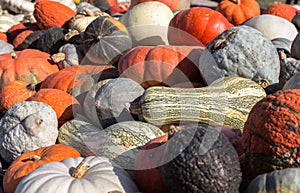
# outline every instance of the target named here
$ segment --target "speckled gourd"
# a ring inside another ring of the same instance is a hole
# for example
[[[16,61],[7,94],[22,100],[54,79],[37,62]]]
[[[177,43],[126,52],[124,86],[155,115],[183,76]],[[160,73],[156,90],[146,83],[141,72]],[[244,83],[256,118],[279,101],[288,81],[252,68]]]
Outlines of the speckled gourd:
[[[203,77],[208,84],[221,77],[228,76],[239,76],[250,79],[256,82],[266,78],[271,84],[278,82],[280,66],[280,64],[276,48],[270,40],[258,30],[248,26],[241,25],[236,27],[230,28],[222,33],[210,42],[207,45],[200,58],[199,65],[200,72],[202,73]]]
[[[225,77],[217,80],[207,87],[195,88],[181,88],[159,87],[151,87],[145,90],[140,100],[132,103],[130,107],[132,113],[141,114],[147,122],[157,125],[164,125],[190,121],[195,122],[202,122],[228,126],[243,130],[244,124],[251,109],[255,104],[258,101],[263,98],[266,94],[263,88],[252,80],[240,77]]]

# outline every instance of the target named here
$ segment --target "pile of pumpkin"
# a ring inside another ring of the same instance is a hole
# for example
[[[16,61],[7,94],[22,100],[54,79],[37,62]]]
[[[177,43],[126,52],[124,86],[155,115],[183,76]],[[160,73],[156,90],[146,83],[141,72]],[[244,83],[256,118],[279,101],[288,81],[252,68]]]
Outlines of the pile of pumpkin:
[[[254,193],[299,192],[300,142],[300,36],[298,32],[300,25],[300,14],[295,6],[277,3],[262,11],[256,0],[222,0],[215,9],[201,6],[183,8],[179,0],[133,0],[129,1],[99,0],[82,1],[76,0],[38,0],[33,2],[25,0],[3,0],[0,18],[0,124],[1,192],[9,193],[72,192],[180,193],[201,192],[205,193],[236,192]]]

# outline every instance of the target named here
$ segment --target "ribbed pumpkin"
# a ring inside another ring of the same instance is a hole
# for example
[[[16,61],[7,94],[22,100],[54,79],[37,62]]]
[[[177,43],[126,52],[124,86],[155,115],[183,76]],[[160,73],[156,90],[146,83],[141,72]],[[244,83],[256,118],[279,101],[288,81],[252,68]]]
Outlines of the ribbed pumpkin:
[[[298,150],[300,143],[299,125],[300,119],[300,89],[292,89],[290,90],[278,91],[273,94],[268,95],[254,106],[250,112],[247,120],[245,124],[242,139],[243,148],[245,153],[243,162],[247,163],[251,168],[244,168],[244,170],[250,171],[249,176],[244,176],[247,178],[253,178],[260,174],[261,174],[275,170],[294,167],[295,168],[300,168],[300,154]]]
[[[115,67],[106,65],[106,66],[83,65],[77,66],[70,66],[50,75],[44,80],[43,80],[41,84],[41,88],[49,88],[58,89],[66,92],[70,94],[74,97],[76,97],[84,92],[89,91],[97,80],[102,77],[109,76],[116,77],[118,73]],[[107,72],[113,72],[111,74]]]
[[[203,80],[197,65],[199,63],[199,59],[205,47],[197,46],[172,46],[162,45],[160,46],[141,46],[135,47],[130,50],[123,55],[120,59],[118,65],[118,70],[121,77],[125,77],[130,78],[142,85],[145,89],[151,86],[166,85],[173,85],[178,83],[189,82],[195,82],[206,85]]]
[[[0,84],[0,88],[15,80],[22,80],[29,83],[37,84],[43,80],[49,75],[58,71],[59,70],[57,66],[50,63],[49,58],[50,60],[50,55],[44,52],[38,50],[32,49],[25,49],[27,50],[12,52],[14,53],[4,54],[0,55],[0,76],[1,80]]]
[[[69,146],[61,144],[55,144],[48,146],[42,147],[35,150],[26,152],[17,157],[10,165],[5,173],[3,181],[3,185],[5,193],[14,193],[17,186],[23,177],[33,171],[38,167],[46,163],[54,161],[60,161],[66,158],[71,158],[80,157],[80,153],[75,149]]]
[[[5,113],[11,106],[18,102],[24,101],[31,96],[32,96],[36,93],[35,88],[36,87],[32,84],[29,84],[25,82],[20,80],[16,80],[16,81],[11,82],[7,85],[2,88],[0,92],[0,111],[1,113]]]
[[[76,14],[76,12],[70,8],[58,2],[46,0],[38,0],[35,4],[35,8],[33,14],[40,29],[48,29],[52,27],[62,27],[67,28],[68,21]]]
[[[39,28],[36,22],[21,22],[21,23],[14,25],[10,28],[8,29],[6,33],[10,42],[12,42],[17,35],[23,31],[27,30],[31,30],[36,31],[34,30],[39,30]]]
[[[59,127],[67,121],[71,120],[74,116],[74,114],[75,114],[81,111],[81,107],[78,101],[71,95],[64,91],[63,91],[56,89],[40,89],[36,94],[28,98],[27,101],[36,101],[45,103],[52,107],[56,113],[58,121],[58,125]]]
[[[298,9],[293,6],[288,4],[282,3],[273,3],[273,4],[268,7],[268,8],[263,11],[263,14],[270,14],[278,16],[283,18],[286,19],[291,22],[296,14],[297,14]]]
[[[253,180],[252,180],[247,189],[245,193],[295,193],[300,192],[299,181],[300,174],[300,170],[297,168],[289,168],[281,170],[276,170],[269,173],[262,174],[258,176]]]
[[[212,9],[204,7],[194,7],[189,9],[181,11],[174,16],[171,20],[169,24],[168,37],[169,43],[175,45],[196,45],[200,46],[201,42],[205,46],[209,42],[225,30],[233,26],[221,13]],[[196,39],[190,39],[192,35]],[[198,40],[198,42],[194,40]]]
[[[223,0],[217,5],[216,10],[222,13],[228,20],[230,22],[234,25],[240,25],[244,23],[247,20],[255,16],[261,15],[260,14],[260,7],[259,3],[255,0]]]
[[[131,8],[136,5],[140,3],[151,1],[157,1],[161,2],[165,4],[173,11],[175,11],[179,9],[179,1],[181,0],[131,0],[131,4],[130,8]]]
[[[91,61],[97,64],[113,64],[118,61],[119,57],[126,51],[131,48],[131,39],[128,33],[126,27],[122,23],[115,19],[111,17],[105,16],[100,16],[93,20],[86,28],[83,34],[82,42],[83,48],[87,58]]]

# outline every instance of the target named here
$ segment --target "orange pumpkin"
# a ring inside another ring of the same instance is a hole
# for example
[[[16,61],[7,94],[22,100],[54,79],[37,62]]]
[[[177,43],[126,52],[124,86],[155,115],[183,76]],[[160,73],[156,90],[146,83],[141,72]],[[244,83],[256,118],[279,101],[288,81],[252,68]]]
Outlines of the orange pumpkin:
[[[131,8],[136,5],[140,3],[152,1],[158,1],[165,4],[173,11],[175,11],[179,9],[179,0],[131,0],[131,4],[130,8]]]
[[[28,36],[34,32],[33,30],[27,30],[23,31],[16,36],[13,41],[12,44],[13,45],[15,50],[19,50],[18,48],[23,42],[26,38]]]
[[[44,52],[34,49],[26,49],[24,50],[0,55],[0,90],[4,86],[11,82],[15,80],[21,80],[28,83],[37,84],[43,80],[49,75],[58,71],[59,71],[58,66],[50,63],[50,56],[48,53]]]
[[[83,65],[73,66],[67,67],[53,74],[48,76],[41,84],[41,88],[52,88],[61,90],[66,92],[70,94],[75,97],[84,92],[90,90],[94,83],[93,76],[97,79],[101,77],[108,78],[112,78],[116,77],[118,73],[116,67],[106,65],[106,66]]]
[[[44,147],[31,151],[22,154],[13,161],[5,173],[3,180],[3,186],[5,193],[14,193],[17,186],[22,178],[38,167],[49,162],[56,161],[58,162],[66,158],[72,158],[79,157],[80,153],[72,147],[61,144],[55,144],[50,146]]]
[[[3,87],[0,92],[0,111],[1,113],[5,113],[12,105],[18,102],[24,101],[31,96],[32,96],[36,93],[35,88],[36,87],[32,84],[29,84],[25,82],[20,80],[16,80]]]
[[[74,118],[74,114],[75,114],[81,111],[81,107],[78,101],[71,95],[64,91],[63,91],[56,89],[40,89],[36,94],[28,98],[27,101],[35,101],[42,102],[51,106],[56,113],[58,121],[58,125],[59,127],[66,122]]]
[[[140,84],[145,88],[152,86],[167,85],[172,85],[184,82],[197,82],[201,84],[206,85],[203,80],[197,65],[202,52],[204,49],[204,47],[183,46],[170,46],[163,45],[159,46],[140,46],[133,48],[124,54],[120,59],[118,64],[118,68],[120,76],[123,77],[130,78]]]
[[[293,7],[292,5],[281,3],[273,3],[273,4],[268,7],[268,8],[263,11],[263,14],[270,14],[278,16],[283,18],[286,19],[291,22],[294,17],[297,13],[297,8]]]
[[[6,33],[2,32],[0,32],[0,40],[5,41],[3,42],[8,42],[7,36]]]
[[[33,15],[36,20],[37,24],[38,25],[40,29],[48,29],[52,27],[59,27],[68,28],[68,22],[72,17],[76,15],[76,12],[70,8],[63,4],[55,1],[43,0],[38,0],[35,4]]]
[[[234,25],[240,25],[242,24],[249,19],[253,17],[261,15],[260,14],[260,7],[259,3],[255,0],[223,0],[217,5],[216,10],[222,13],[228,20],[230,22]]]
[[[206,46],[206,44],[227,29],[233,26],[221,13],[215,10],[209,8],[203,7],[194,7],[189,9],[183,10],[176,14],[171,20],[169,24],[168,35],[168,40],[171,45],[198,45],[198,46],[202,45]]]

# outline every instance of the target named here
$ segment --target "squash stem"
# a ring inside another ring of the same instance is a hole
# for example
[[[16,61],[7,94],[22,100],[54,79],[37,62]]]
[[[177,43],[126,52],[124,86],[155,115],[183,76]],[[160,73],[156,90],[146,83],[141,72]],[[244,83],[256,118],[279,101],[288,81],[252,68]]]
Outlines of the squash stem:
[[[35,91],[36,87],[35,89],[35,84],[31,83],[27,85],[26,84],[26,88],[31,91]]]
[[[242,4],[241,3],[241,0],[229,0],[232,2],[238,5]]]
[[[16,59],[17,57],[16,53],[15,52],[11,53],[11,55],[12,59]]]
[[[36,155],[31,155],[30,157],[29,155],[29,160],[31,160],[35,162],[40,160],[42,158],[40,156]]]
[[[138,102],[134,102],[130,103],[130,108],[129,106],[130,113],[137,115],[142,114],[141,102],[139,100]]]
[[[85,175],[86,171],[89,167],[89,164],[87,162],[83,161],[82,162],[81,161],[77,167],[76,167],[71,175],[72,177],[77,178],[81,178]]]

